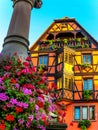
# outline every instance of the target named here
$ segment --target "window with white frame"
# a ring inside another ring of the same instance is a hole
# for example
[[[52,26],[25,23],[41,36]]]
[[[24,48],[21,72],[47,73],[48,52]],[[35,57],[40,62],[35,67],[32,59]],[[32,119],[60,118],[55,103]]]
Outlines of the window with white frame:
[[[84,120],[88,119],[89,120],[95,120],[95,106],[75,106],[74,109],[74,120],[76,121],[80,120]]]

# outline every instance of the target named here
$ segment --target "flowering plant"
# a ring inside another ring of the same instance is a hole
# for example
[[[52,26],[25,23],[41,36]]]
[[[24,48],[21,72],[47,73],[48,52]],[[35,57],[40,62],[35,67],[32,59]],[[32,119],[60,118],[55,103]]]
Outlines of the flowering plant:
[[[47,88],[47,84],[46,77],[43,75],[38,75],[36,72],[36,70],[32,65],[30,61],[30,57],[27,57],[26,61],[22,62],[19,58],[15,58],[15,56],[14,56],[5,61],[4,60],[0,66],[0,130],[29,130],[35,127],[39,129],[44,130],[47,125],[49,124],[49,120],[51,120],[51,117],[50,112],[53,112],[55,108],[49,95]]]

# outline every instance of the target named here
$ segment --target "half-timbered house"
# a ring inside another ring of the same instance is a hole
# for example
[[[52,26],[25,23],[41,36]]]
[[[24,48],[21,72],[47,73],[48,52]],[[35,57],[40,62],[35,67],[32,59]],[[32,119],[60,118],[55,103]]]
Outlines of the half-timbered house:
[[[56,19],[41,36],[32,46],[30,49],[31,54],[32,62],[35,67],[39,68],[43,67],[45,69],[44,73],[46,74],[48,82],[50,87],[53,82],[57,85],[56,91],[54,95],[55,97],[55,101],[57,104],[60,111],[66,112],[66,115],[65,120],[68,125],[68,130],[74,129],[75,130],[79,130],[78,126],[78,122],[81,120],[90,120],[91,124],[91,126],[87,129],[92,130],[97,130],[98,128],[98,43],[74,18],[70,18],[66,17],[61,19]]]

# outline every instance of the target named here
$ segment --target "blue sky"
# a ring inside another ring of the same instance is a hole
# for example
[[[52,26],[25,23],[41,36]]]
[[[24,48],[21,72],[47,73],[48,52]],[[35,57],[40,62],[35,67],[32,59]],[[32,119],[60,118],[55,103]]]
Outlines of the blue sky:
[[[62,18],[66,16],[72,18],[76,18],[76,19],[91,35],[98,41],[98,4],[98,0],[43,0],[43,4],[41,8],[39,9],[33,9],[31,13],[31,15],[30,30],[29,35],[30,47],[39,37],[47,28],[53,21],[55,19]],[[13,10],[12,4],[13,6],[13,4],[11,0],[0,0],[0,50],[1,52],[3,42],[5,37],[6,37],[7,32],[12,14]]]

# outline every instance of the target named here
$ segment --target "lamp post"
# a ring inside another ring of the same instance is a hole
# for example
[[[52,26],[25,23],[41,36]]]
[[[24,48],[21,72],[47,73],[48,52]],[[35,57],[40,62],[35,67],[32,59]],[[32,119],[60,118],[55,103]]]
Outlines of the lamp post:
[[[32,8],[40,8],[42,4],[42,1],[40,0],[12,0],[13,2],[13,6],[14,8],[11,20],[7,34],[6,38],[4,40],[3,49],[1,53],[2,53],[3,58],[6,58],[7,56],[12,57],[15,52],[17,52],[18,56],[22,59],[25,59],[28,55],[28,51],[29,43],[28,38],[29,32],[30,20],[30,16]]]

